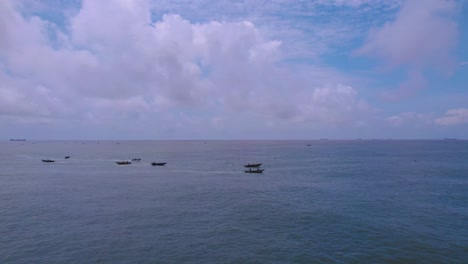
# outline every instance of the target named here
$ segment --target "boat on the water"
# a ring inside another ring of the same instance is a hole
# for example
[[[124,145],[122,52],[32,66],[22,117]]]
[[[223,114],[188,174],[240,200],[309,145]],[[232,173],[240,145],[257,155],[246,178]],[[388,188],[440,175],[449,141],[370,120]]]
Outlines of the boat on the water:
[[[63,158],[68,159],[70,158],[70,156],[66,156]]]
[[[141,158],[133,158],[132,161],[139,161],[137,162],[141,161]]]
[[[50,163],[55,162],[55,160],[47,159],[43,159],[42,162]]]
[[[119,165],[128,165],[132,163],[129,161],[117,161],[116,163]]]
[[[257,168],[261,166],[263,164],[261,163],[257,163],[253,164],[249,164],[243,165],[247,168]]]
[[[266,169],[262,169],[256,168],[258,169],[252,170],[253,169],[245,170],[245,173],[264,173],[262,172]]]
[[[152,162],[151,165],[154,166],[163,166],[167,163],[165,162]]]

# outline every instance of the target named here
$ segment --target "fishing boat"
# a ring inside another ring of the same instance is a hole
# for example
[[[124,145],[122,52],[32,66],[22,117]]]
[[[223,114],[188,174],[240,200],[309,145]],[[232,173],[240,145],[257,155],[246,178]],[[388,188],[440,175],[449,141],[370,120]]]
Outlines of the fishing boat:
[[[154,166],[163,166],[167,163],[165,162],[158,162],[160,163],[156,162],[152,162],[151,165]]]
[[[247,168],[257,168],[261,166],[263,164],[261,163],[258,163],[254,164],[249,164],[243,165]]]
[[[141,161],[141,158],[135,158],[131,160],[134,161],[139,161],[137,162]]]
[[[245,170],[245,173],[264,173],[262,172],[266,169],[261,169],[257,168],[256,170],[248,169],[250,170]]]
[[[129,161],[117,161],[116,163],[119,165],[128,165],[132,163]]]
[[[66,156],[63,158],[68,159],[70,158],[70,156]]]
[[[55,160],[47,159],[43,159],[42,162],[50,163],[55,162]]]

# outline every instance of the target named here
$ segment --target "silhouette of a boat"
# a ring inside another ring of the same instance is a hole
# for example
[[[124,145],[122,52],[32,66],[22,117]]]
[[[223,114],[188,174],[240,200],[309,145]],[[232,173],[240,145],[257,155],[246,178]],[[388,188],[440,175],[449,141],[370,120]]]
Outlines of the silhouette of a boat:
[[[243,165],[247,168],[257,168],[261,166],[263,164],[261,163],[257,163],[253,164],[249,164]]]
[[[252,170],[253,169],[245,170],[245,173],[264,173],[262,172],[266,169],[262,169],[256,168],[258,169]]]
[[[119,165],[128,165],[132,163],[129,161],[117,161],[116,163]]]

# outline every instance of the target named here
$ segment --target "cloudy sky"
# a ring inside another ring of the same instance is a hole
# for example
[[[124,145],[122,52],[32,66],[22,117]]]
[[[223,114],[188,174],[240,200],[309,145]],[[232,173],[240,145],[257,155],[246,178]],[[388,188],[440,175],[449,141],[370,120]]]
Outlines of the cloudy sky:
[[[447,137],[468,138],[468,1],[458,0],[133,0],[0,0],[0,139],[18,138],[37,139],[311,139],[324,138],[337,139],[372,138],[435,139]]]

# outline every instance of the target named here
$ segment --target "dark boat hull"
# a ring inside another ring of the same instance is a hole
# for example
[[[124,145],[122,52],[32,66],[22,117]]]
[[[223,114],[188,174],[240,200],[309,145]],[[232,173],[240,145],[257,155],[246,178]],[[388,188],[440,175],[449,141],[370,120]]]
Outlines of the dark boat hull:
[[[255,164],[251,164],[243,165],[247,168],[256,168],[261,166],[262,164],[263,163],[259,163]]]
[[[264,169],[259,169],[257,170],[245,170],[245,173],[263,173]]]
[[[119,165],[128,165],[132,163],[128,161],[121,161],[119,162],[115,162]]]
[[[150,164],[153,166],[164,166],[166,163],[167,162],[161,163],[154,162]]]
[[[55,162],[55,160],[42,160],[42,162],[50,163]]]

